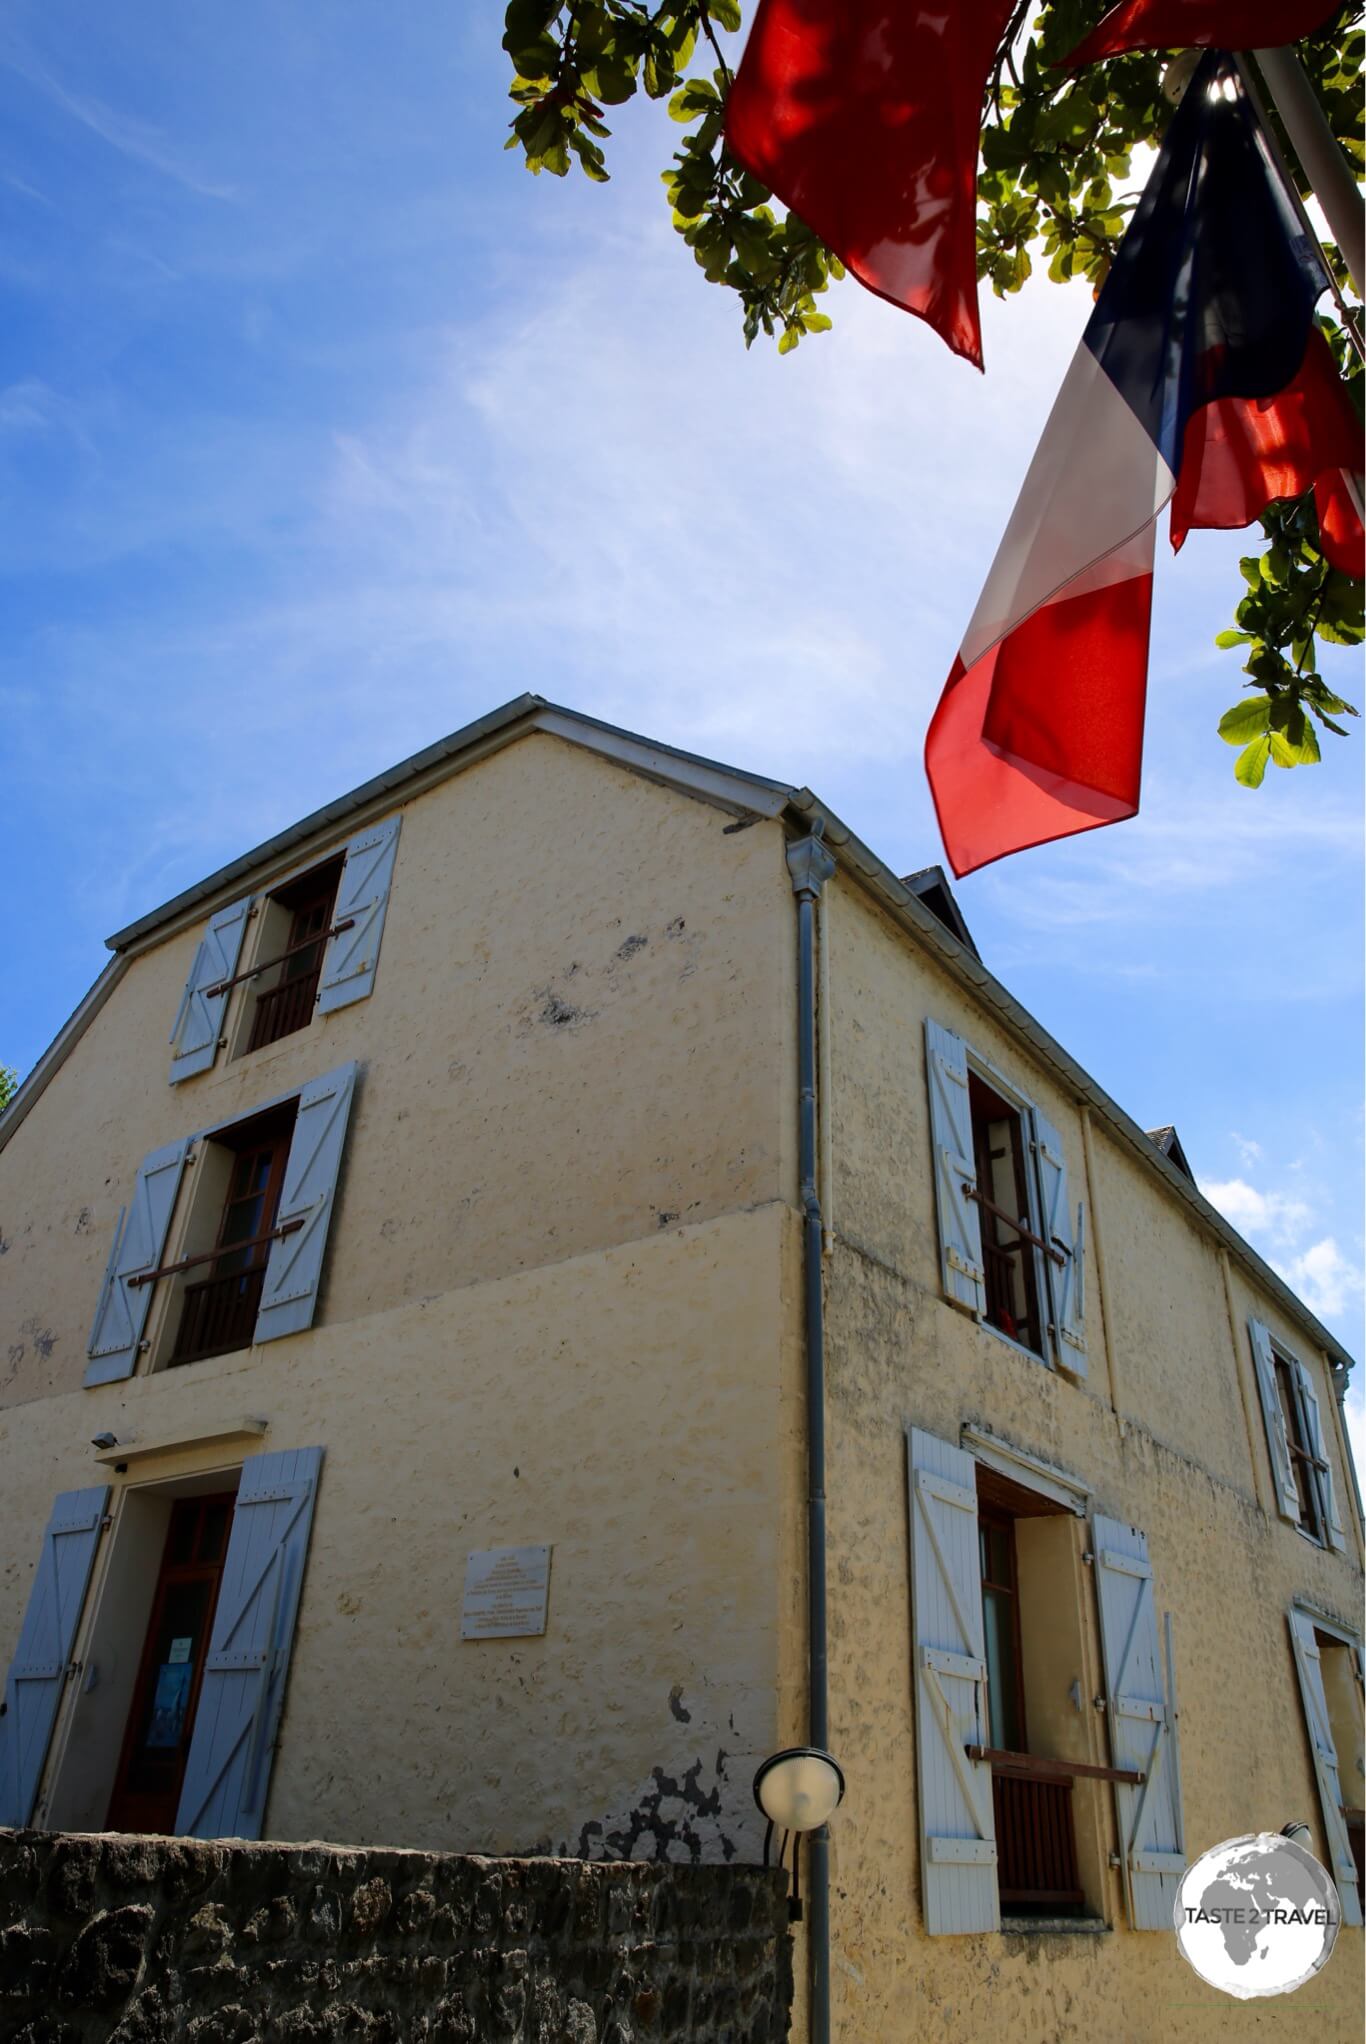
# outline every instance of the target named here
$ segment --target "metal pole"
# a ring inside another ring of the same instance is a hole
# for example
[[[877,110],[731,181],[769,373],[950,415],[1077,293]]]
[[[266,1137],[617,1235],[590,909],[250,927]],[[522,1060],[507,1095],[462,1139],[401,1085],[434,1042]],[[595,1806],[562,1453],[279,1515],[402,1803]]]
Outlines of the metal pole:
[[[1258,49],[1253,53],[1273,103],[1339,249],[1358,295],[1366,299],[1366,208],[1353,171],[1329,125],[1326,114],[1293,48]]]
[[[1345,330],[1358,355],[1366,359],[1366,349],[1356,312],[1348,304],[1331,266],[1318,229],[1313,222],[1270,122],[1255,68],[1246,53],[1234,53],[1234,62],[1245,91],[1261,128],[1269,154],[1288,198],[1298,215],[1307,238],[1317,251],[1327,285],[1336,304]],[[1349,476],[1348,483],[1355,503],[1356,493]]]
[[[818,1150],[815,955],[815,905],[822,887],[835,871],[835,861],[820,839],[819,826],[811,835],[788,845],[786,856],[798,909],[798,966],[797,1019],[799,1135],[799,1183],[804,1235],[804,1309],[807,1368],[809,1739],[813,1747],[828,1749],[828,1667],[826,1579],[825,1417],[822,1218],[817,1179]],[[808,1838],[808,1925],[810,2044],[830,2044],[829,1844],[824,1825]]]

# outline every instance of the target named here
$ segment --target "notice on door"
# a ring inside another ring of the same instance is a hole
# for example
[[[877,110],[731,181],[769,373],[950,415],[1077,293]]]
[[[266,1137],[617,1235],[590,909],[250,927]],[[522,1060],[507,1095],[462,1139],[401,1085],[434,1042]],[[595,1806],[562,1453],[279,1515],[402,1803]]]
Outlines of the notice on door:
[[[461,1639],[483,1639],[541,1635],[546,1631],[551,1547],[546,1545],[508,1548],[472,1552],[467,1560],[461,1627]]]

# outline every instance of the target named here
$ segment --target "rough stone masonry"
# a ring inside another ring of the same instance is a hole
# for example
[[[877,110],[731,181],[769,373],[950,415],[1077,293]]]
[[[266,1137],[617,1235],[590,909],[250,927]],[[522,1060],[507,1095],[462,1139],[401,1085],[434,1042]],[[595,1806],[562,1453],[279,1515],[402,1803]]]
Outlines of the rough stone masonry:
[[[250,2041],[357,2039],[386,2044],[776,2044],[788,2034],[792,1972],[783,1874],[745,1867],[482,1858],[383,1849],[0,1831],[0,2038],[7,2044],[246,2044]]]

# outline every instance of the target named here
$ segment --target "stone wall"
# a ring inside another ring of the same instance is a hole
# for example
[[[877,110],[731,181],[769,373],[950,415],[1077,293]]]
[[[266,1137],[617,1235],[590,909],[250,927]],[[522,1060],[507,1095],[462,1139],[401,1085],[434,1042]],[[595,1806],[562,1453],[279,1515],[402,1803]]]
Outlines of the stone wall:
[[[393,1850],[0,1831],[0,2039],[6,2044],[245,2044],[252,2041],[356,2039],[376,2044],[697,2044],[774,2044],[787,2036],[792,1980],[783,1875],[752,1868],[463,1857]]]

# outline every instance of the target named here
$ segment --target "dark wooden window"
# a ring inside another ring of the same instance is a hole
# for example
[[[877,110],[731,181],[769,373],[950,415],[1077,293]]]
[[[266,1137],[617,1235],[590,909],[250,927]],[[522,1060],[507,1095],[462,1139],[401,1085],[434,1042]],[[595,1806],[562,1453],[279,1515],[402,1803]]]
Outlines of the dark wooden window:
[[[174,1828],[234,1507],[234,1492],[174,1501],[107,1822],[114,1830],[171,1832]]]
[[[275,1227],[295,1113],[293,1102],[287,1110],[258,1118],[218,1138],[234,1148],[228,1189],[217,1232],[214,1257],[204,1277],[185,1285],[176,1345],[168,1362],[173,1366],[250,1346],[261,1295],[270,1244],[259,1239]]]
[[[999,1509],[979,1504],[979,1537],[987,1669],[990,1745],[1018,1753],[1027,1751],[1025,1724],[1019,1602],[1013,1518]]]
[[[1311,1448],[1293,1368],[1287,1360],[1277,1355],[1275,1361],[1277,1389],[1284,1418],[1292,1470],[1297,1491],[1302,1528],[1321,1544],[1324,1538],[1315,1461]]]
[[[342,862],[335,861],[316,869],[273,896],[272,901],[292,914],[288,937],[283,949],[286,953],[276,985],[256,995],[256,1004],[248,1050],[259,1049],[309,1025],[312,1019],[327,937],[333,918]]]
[[[1043,1353],[1035,1247],[1029,1236],[1036,1232],[1031,1216],[1029,1154],[1022,1116],[975,1072],[969,1072],[969,1093],[980,1213],[987,1323],[1037,1353]]]
[[[1020,1914],[1078,1913],[1084,1902],[1077,1866],[1072,1807],[1073,1781],[1062,1769],[1050,1776],[1046,1763],[1029,1758],[1023,1670],[1022,1630],[1014,1515],[1004,1506],[979,1497],[979,1533],[990,1743],[998,1752],[991,1765],[1001,1907]]]

